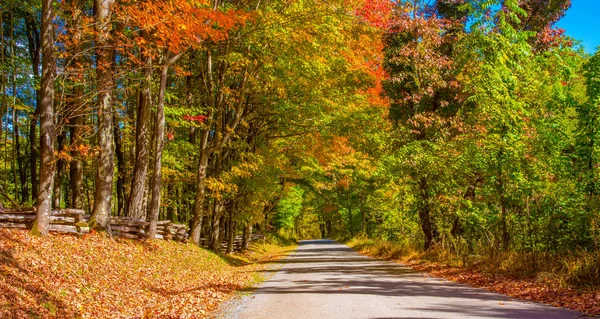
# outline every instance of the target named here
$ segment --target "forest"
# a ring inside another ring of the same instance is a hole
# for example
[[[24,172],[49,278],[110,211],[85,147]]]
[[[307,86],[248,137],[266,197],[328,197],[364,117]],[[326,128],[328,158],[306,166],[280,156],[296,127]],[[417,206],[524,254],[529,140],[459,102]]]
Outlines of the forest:
[[[223,238],[260,231],[296,238],[362,238],[393,242],[406,251],[436,251],[465,262],[509,257],[530,272],[567,267],[573,283],[600,285],[600,53],[590,54],[555,25],[570,6],[570,0],[245,0],[1,0],[0,113],[0,203],[5,207],[35,207],[36,219],[31,232],[46,236],[51,209],[67,208],[83,209],[90,217],[90,228],[111,234],[110,216],[142,217],[152,224],[165,219],[188,225],[191,243],[206,241],[212,250],[220,250]]]

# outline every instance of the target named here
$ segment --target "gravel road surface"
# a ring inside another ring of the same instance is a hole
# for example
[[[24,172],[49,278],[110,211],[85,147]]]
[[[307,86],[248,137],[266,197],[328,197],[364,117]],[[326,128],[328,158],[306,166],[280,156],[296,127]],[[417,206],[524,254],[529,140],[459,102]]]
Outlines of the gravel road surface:
[[[245,319],[278,319],[297,318],[348,319],[359,318],[380,319],[403,318],[427,319],[440,318],[457,318],[572,319],[582,317],[579,313],[550,306],[513,300],[509,297],[464,285],[433,277],[392,262],[382,261],[360,255],[348,247],[330,240],[301,241],[297,251],[282,261],[283,265],[274,275],[249,296],[245,297],[222,316],[226,318]]]

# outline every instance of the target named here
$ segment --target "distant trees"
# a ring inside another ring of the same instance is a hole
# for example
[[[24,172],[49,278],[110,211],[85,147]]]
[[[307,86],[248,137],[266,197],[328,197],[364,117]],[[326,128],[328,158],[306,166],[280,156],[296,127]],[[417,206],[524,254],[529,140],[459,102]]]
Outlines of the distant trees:
[[[452,1],[420,2],[405,1],[397,3],[381,34],[383,106],[371,99],[357,103],[360,107],[337,114],[327,129],[300,141],[306,156],[293,155],[295,172],[288,181],[303,189],[304,220],[319,219],[321,235],[330,237],[363,235],[396,241],[408,248],[439,249],[465,259],[474,256],[496,257],[515,253],[531,269],[536,270],[540,261],[566,257],[572,251],[598,251],[597,150],[597,101],[595,92],[598,55],[590,56],[572,46],[572,41],[553,26],[569,7],[570,1],[507,1],[497,2]],[[275,206],[275,221],[290,215],[288,205]],[[296,192],[288,188],[287,199]]]

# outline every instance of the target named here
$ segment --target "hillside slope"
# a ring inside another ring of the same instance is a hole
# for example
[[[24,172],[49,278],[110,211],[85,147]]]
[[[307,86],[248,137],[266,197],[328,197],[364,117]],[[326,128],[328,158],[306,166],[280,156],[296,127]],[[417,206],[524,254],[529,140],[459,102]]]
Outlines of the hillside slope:
[[[244,289],[257,280],[258,273],[267,264],[258,262],[277,258],[283,255],[286,249],[270,244],[256,245],[251,253],[244,256],[240,255],[225,258],[195,246],[166,241],[142,242],[127,240],[112,240],[92,233],[81,238],[63,235],[54,235],[45,239],[30,236],[27,231],[0,229],[0,318],[202,318],[236,290]]]

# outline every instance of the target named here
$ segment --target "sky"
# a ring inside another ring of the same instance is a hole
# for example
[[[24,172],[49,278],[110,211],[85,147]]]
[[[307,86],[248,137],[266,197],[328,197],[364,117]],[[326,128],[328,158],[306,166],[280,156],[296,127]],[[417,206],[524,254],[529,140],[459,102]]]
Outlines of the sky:
[[[567,35],[575,39],[580,41],[587,53],[594,53],[600,44],[600,0],[572,0],[571,8],[568,10],[566,14],[556,25],[561,28],[565,29]]]

